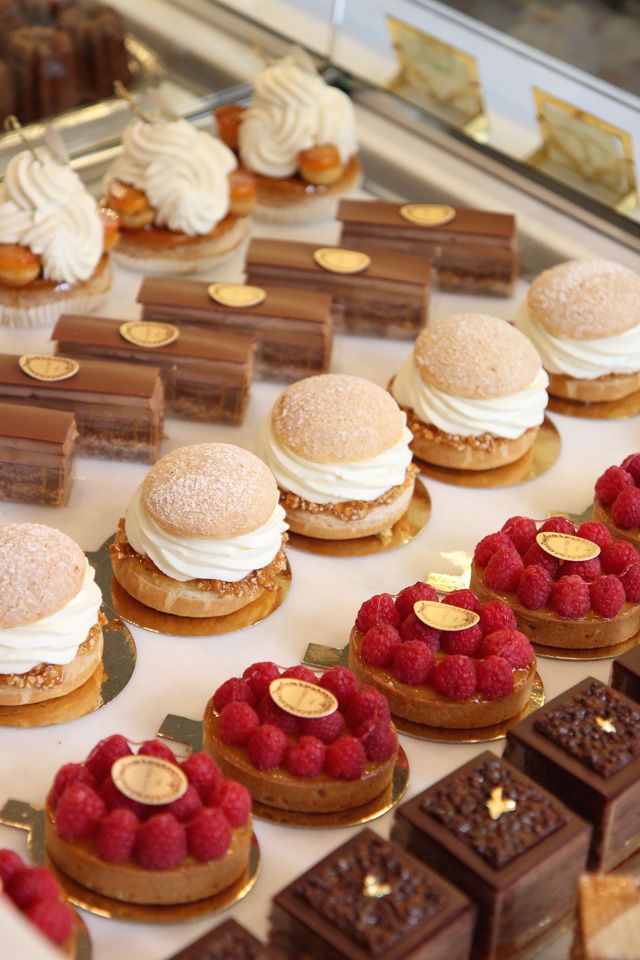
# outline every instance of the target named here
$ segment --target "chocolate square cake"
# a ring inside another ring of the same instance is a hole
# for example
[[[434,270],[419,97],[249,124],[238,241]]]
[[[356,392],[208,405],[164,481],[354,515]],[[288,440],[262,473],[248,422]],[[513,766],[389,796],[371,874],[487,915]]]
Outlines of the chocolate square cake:
[[[610,682],[612,687],[636,702],[640,703],[640,645],[613,661]]]
[[[71,484],[71,469],[76,439],[78,434],[73,413],[60,410],[44,410],[39,407],[0,402],[0,499],[4,500],[44,504],[52,506],[64,506],[68,500]]]
[[[194,942],[170,957],[168,960],[277,960],[276,954],[268,947],[263,944],[247,930],[233,919],[229,919],[216,927]]]

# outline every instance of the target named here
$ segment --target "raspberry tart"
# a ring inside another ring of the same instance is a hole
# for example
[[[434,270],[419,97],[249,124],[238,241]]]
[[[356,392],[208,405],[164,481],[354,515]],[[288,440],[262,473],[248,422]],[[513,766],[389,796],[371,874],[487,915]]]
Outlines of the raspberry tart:
[[[63,875],[99,894],[127,903],[151,905],[175,905],[210,898],[234,884],[246,872],[252,839],[251,797],[242,785],[223,777],[218,765],[202,752],[179,761],[167,745],[156,740],[146,741],[135,751],[125,737],[115,734],[99,742],[83,763],[66,763],[57,773],[45,804],[45,841],[48,855]]]
[[[541,524],[533,519],[518,516],[508,519],[500,531],[485,536],[476,546],[471,571],[471,588],[484,600],[499,599],[512,606],[519,627],[530,639],[540,645],[562,649],[586,650],[611,647],[630,640],[640,631],[640,555],[630,543],[613,537],[602,523],[589,521],[576,527],[568,518],[555,516]],[[553,554],[544,549],[540,542],[552,543],[548,535],[564,546]],[[589,559],[564,559],[567,542],[570,551],[577,550]]]
[[[492,726],[516,716],[529,704],[536,671],[536,658],[530,643],[516,627],[516,619],[509,606],[501,601],[483,603],[469,590],[454,591],[441,600],[434,588],[418,581],[395,596],[383,594],[372,597],[361,606],[351,633],[349,647],[349,666],[362,682],[372,685],[387,698],[393,717],[432,727],[459,729],[471,729]],[[442,625],[440,629],[419,618],[418,614]]]
[[[51,871],[43,867],[28,867],[14,850],[0,848],[0,888],[23,915],[52,943],[58,947],[68,958],[74,958],[76,954],[78,919],[69,905],[62,897],[58,883]]]
[[[296,666],[283,670],[271,662],[258,662],[248,667],[241,678],[230,678],[217,689],[205,708],[203,727],[204,748],[219,764],[223,772],[245,784],[256,802],[284,811],[316,813],[332,813],[358,807],[375,799],[390,785],[398,751],[398,743],[386,700],[375,690],[360,684],[353,673],[343,667],[334,667],[318,675],[306,666]],[[294,690],[294,701],[303,693],[310,698],[311,708],[294,706],[298,714],[289,713],[291,706],[281,693],[284,686]],[[316,700],[320,704],[322,716],[317,716]]]
[[[613,537],[631,542],[636,548],[640,547],[640,454],[631,454],[625,458],[620,466],[612,465],[596,480],[592,519],[605,525]]]

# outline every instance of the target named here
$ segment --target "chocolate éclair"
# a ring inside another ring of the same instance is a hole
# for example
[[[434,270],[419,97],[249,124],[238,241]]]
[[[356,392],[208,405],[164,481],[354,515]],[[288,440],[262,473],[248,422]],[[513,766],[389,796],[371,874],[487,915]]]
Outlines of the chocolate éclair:
[[[411,340],[426,324],[428,316],[431,264],[423,257],[381,250],[366,237],[361,239],[355,247],[324,247],[318,244],[259,238],[252,239],[247,250],[246,267],[248,282],[262,286],[291,286],[308,292],[330,294],[332,298],[332,311],[336,332]]]
[[[240,424],[244,418],[250,395],[255,339],[251,336],[228,332],[178,328],[169,324],[150,324],[137,321],[124,321],[86,315],[62,314],[51,335],[57,354],[81,360],[103,360],[145,364],[158,367],[164,384],[166,413],[184,419]]]
[[[73,455],[78,434],[74,413],[60,410],[44,410],[38,407],[9,403],[0,403],[0,499],[10,501],[37,503],[53,506],[63,506],[67,503],[71,487]]]
[[[326,372],[330,363],[333,339],[333,324],[330,295],[326,293],[310,298],[305,291],[273,283],[261,284],[252,302],[246,295],[248,287],[238,284],[210,284],[206,282],[173,278],[145,277],[136,298],[142,306],[142,319],[170,323],[180,328],[196,327],[217,335],[241,334],[256,337],[254,373],[261,380],[292,381],[313,374]],[[220,291],[212,296],[212,288]]]

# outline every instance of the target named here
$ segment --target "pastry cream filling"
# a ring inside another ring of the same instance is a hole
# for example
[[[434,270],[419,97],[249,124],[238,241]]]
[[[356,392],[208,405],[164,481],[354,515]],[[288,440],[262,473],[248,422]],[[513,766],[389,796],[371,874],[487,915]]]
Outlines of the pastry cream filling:
[[[130,544],[138,554],[148,556],[163,573],[174,580],[185,582],[194,579],[212,579],[230,582],[238,582],[255,570],[265,567],[277,556],[282,544],[282,535],[287,528],[284,509],[277,504],[268,520],[254,530],[234,538],[224,539],[182,537],[165,530],[150,516],[141,500],[141,488],[134,494],[125,519],[125,533]]]
[[[581,340],[559,337],[550,333],[540,324],[532,320],[526,300],[520,308],[516,322],[519,329],[531,340],[541,356],[545,369],[552,373],[565,375],[578,379],[590,380],[613,374],[630,374],[640,371],[640,324],[612,337]]]
[[[375,457],[357,462],[331,463],[320,463],[307,460],[282,445],[272,429],[271,416],[263,424],[259,440],[259,454],[273,472],[280,487],[297,495],[308,501],[319,504],[340,503],[347,501],[373,501],[391,488],[404,482],[407,469],[413,458],[409,445],[412,439],[411,431],[405,426],[400,440],[397,444]]]
[[[425,382],[422,378],[411,353],[395,378],[391,391],[400,406],[412,409],[423,423],[432,424],[445,433],[463,437],[481,436],[486,433],[511,440],[519,437],[528,429],[540,425],[544,419],[544,412],[548,402],[547,388],[549,380],[546,371],[541,368],[531,385],[522,391],[498,398],[478,399],[455,396]]]
[[[228,175],[237,165],[234,154],[225,144],[183,120],[149,123],[134,119],[124,131],[122,152],[109,169],[105,178],[106,191],[114,180],[129,184],[144,192],[155,212],[154,224],[190,235],[208,234],[229,212],[230,194]]]
[[[60,610],[32,623],[0,629],[0,674],[22,674],[28,672],[41,663],[68,665],[76,656],[80,645],[85,641],[90,630],[97,622],[102,597],[100,589],[94,581],[95,571],[88,563],[83,582],[79,592]]]
[[[71,283],[89,280],[103,253],[103,227],[94,198],[88,193],[79,177],[67,166],[56,162],[44,148],[37,148],[37,161],[27,150],[10,159],[0,189],[0,244],[18,244],[28,248],[42,258],[42,270],[44,278],[51,281]]]

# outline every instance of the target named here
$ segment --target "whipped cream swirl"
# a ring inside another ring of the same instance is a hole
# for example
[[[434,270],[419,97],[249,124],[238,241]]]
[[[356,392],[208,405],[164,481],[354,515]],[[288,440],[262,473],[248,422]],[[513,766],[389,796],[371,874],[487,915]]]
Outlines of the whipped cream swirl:
[[[412,409],[420,421],[431,424],[446,433],[461,437],[480,436],[486,433],[511,440],[520,436],[528,429],[540,425],[544,419],[544,412],[548,402],[547,387],[549,378],[542,367],[530,386],[519,392],[498,398],[478,399],[455,396],[425,382],[421,376],[411,353],[395,378],[391,391],[400,406]]]
[[[115,179],[129,184],[144,192],[155,212],[154,224],[190,235],[208,234],[229,213],[230,193],[228,175],[237,165],[233,152],[220,141],[183,120],[150,122],[134,119],[124,131],[122,152],[109,169],[105,178],[106,191]]]
[[[96,202],[88,193],[79,177],[67,166],[56,162],[45,148],[37,148],[37,161],[29,151],[21,152],[10,160],[0,190],[0,244],[18,244],[28,248],[42,258],[44,278],[50,281],[72,283],[89,279],[96,267],[103,252],[103,228]]]
[[[526,300],[520,308],[516,322],[519,329],[531,340],[541,356],[545,369],[551,373],[565,375],[578,379],[590,380],[613,374],[630,374],[640,371],[640,324],[617,335],[604,338],[580,340],[555,336],[532,318]]]
[[[299,152],[323,144],[334,144],[343,164],[357,151],[354,108],[349,98],[343,91],[326,85],[311,62],[293,53],[269,65],[256,79],[254,95],[250,107],[243,113],[239,131],[239,149],[243,164],[257,173],[274,178],[290,177],[298,171]]]
[[[231,539],[195,538],[182,537],[161,528],[145,509],[139,488],[134,495],[126,515],[125,530],[128,541],[138,554],[147,555],[164,574],[175,580],[183,582],[194,579],[215,579],[230,582],[238,582],[255,570],[265,567],[277,556],[282,544],[282,535],[287,528],[284,509],[277,504],[268,520],[253,531]]]
[[[24,674],[41,663],[63,665],[69,664],[76,656],[80,645],[86,640],[90,630],[97,622],[102,597],[100,589],[94,581],[95,571],[88,563],[80,591],[63,607],[54,613],[34,622],[0,630],[0,674]]]
[[[375,457],[357,462],[337,463],[320,463],[307,460],[283,445],[275,434],[270,415],[263,424],[259,439],[259,455],[273,472],[281,489],[292,492],[310,502],[320,504],[339,503],[349,501],[373,501],[391,488],[402,484],[405,480],[407,469],[413,457],[409,446],[412,439],[411,431],[405,426],[400,440],[397,444]]]

